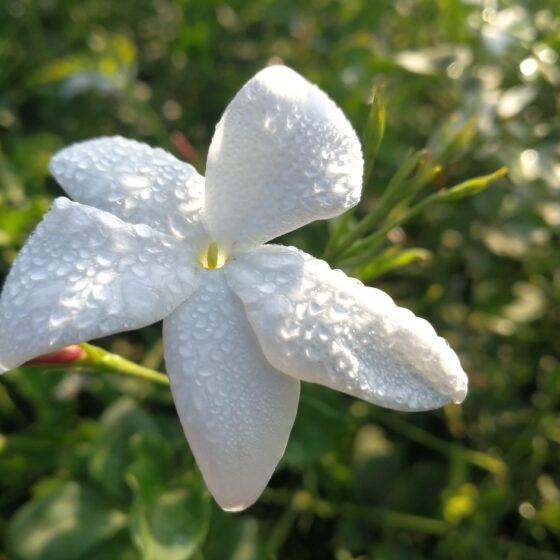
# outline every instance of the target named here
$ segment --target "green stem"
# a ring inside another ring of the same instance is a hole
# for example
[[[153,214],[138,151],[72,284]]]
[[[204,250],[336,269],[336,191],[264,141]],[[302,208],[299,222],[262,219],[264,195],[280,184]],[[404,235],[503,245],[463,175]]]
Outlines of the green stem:
[[[0,433],[0,452],[16,453],[18,452],[28,454],[43,454],[52,452],[53,448],[53,442],[44,438],[23,435],[11,434],[6,435]]]
[[[425,517],[393,511],[371,506],[364,506],[346,502],[333,502],[309,495],[305,510],[323,518],[332,517],[339,514],[350,518],[364,520],[381,527],[389,527],[414,532],[439,535],[447,533],[451,526],[443,520]],[[282,490],[275,490],[268,488],[263,495],[263,500],[280,505],[292,504],[293,496],[291,492]],[[291,517],[286,513],[286,517]]]
[[[139,365],[120,356],[93,345],[82,342],[79,346],[85,351],[83,356],[71,362],[65,363],[41,363],[23,366],[23,369],[46,371],[62,371],[70,369],[96,373],[116,373],[150,381],[169,387],[169,379],[166,375],[144,366]]]
[[[152,370],[156,370],[162,362],[164,354],[164,347],[162,338],[158,338],[155,343],[151,346],[145,354],[143,359],[141,365]]]
[[[538,549],[504,539],[498,542],[500,548],[506,552],[510,553],[514,553],[516,558],[522,558],[525,560],[560,560],[560,556],[553,552],[547,551],[540,548]]]
[[[443,535],[449,531],[450,527],[444,520],[430,518],[409,514],[376,508],[359,506],[349,503],[342,503],[337,506],[341,514],[356,519],[365,519],[384,527],[389,527],[409,531],[437,535]]]
[[[425,155],[423,151],[418,151],[409,157],[402,166],[395,174],[389,183],[376,207],[353,228],[340,242],[339,246],[326,249],[324,257],[327,260],[341,253],[348,248],[357,240],[373,228],[377,222],[384,218],[395,205],[402,198],[401,187],[407,180],[410,175],[417,167]]]
[[[297,520],[298,513],[293,509],[291,504],[288,504],[281,517],[277,522],[273,531],[266,544],[266,549],[269,557],[275,557],[282,546],[288,537],[296,520]]]
[[[388,428],[424,446],[447,456],[455,456],[468,463],[502,478],[506,476],[508,472],[508,468],[505,462],[498,458],[480,451],[465,448],[457,444],[448,442],[439,438],[420,428],[400,418],[395,414],[387,415],[378,409],[372,408],[370,412],[374,419]]]
[[[342,215],[338,224],[334,231],[330,236],[328,240],[327,244],[322,256],[323,259],[328,259],[329,255],[331,255],[335,253],[339,241],[346,230],[355,212],[356,207],[349,209],[346,213]]]
[[[422,212],[428,207],[438,201],[436,194],[426,198],[416,205],[411,208],[405,215],[389,222],[384,225],[374,233],[366,237],[354,245],[350,251],[343,252],[350,247],[346,242],[343,247],[342,244],[338,253],[344,256],[353,256],[366,247],[374,247],[385,238],[386,234],[393,229],[405,223]]]
[[[380,88],[374,87],[372,94],[372,99],[370,111],[362,137],[362,143],[365,157],[364,168],[364,186],[368,185],[370,176],[374,166],[385,131],[386,115],[386,104],[384,97]]]
[[[483,189],[492,182],[504,176],[508,171],[506,167],[502,167],[495,172],[485,176],[470,179],[451,188],[446,190],[439,191],[425,198],[413,207],[409,209],[407,213],[400,217],[384,224],[379,230],[356,243],[351,247],[352,242],[360,236],[352,235],[350,244],[345,238],[334,256],[351,257],[357,254],[365,248],[373,248],[383,241],[387,233],[393,229],[402,225],[418,215],[431,206],[440,203],[451,202],[470,195],[475,194]],[[358,228],[350,233],[353,234]],[[362,225],[366,220],[359,224]]]
[[[80,344],[92,362],[92,366],[96,371],[103,372],[119,373],[155,382],[161,385],[169,386],[169,380],[167,376],[161,373],[128,360],[119,355],[108,352],[98,347],[85,343]]]

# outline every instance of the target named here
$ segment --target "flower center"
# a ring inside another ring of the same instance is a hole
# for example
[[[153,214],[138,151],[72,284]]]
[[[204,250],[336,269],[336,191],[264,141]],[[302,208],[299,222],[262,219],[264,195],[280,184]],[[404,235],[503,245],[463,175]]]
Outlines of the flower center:
[[[198,264],[204,268],[211,270],[220,269],[225,265],[228,259],[228,255],[224,248],[217,245],[217,243],[213,242],[199,253],[197,259]]]

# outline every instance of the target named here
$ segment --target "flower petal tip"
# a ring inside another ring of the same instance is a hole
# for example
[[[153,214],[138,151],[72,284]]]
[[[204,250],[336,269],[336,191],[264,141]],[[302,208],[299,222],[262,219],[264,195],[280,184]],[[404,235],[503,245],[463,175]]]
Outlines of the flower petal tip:
[[[252,505],[253,501],[251,504],[240,504],[231,506],[227,506],[219,504],[223,511],[230,513],[237,513],[245,510]]]
[[[59,210],[65,210],[71,207],[74,203],[69,198],[62,196],[55,198],[53,202],[53,208],[55,208]]]
[[[305,78],[289,67],[281,64],[273,64],[262,69],[255,75],[255,79],[259,81],[265,81],[269,84],[274,84],[278,86],[282,89],[285,89],[286,80],[304,83],[306,82]]]
[[[461,374],[458,378],[454,394],[452,399],[453,403],[458,405],[462,403],[466,397],[468,392],[468,378],[465,372],[461,370]]]
[[[228,487],[216,488],[215,484],[211,485],[206,484],[216,502],[223,511],[230,513],[238,513],[246,510],[255,504],[260,497],[266,485],[259,489],[250,491],[232,492],[232,487],[228,485]],[[236,490],[240,490],[238,486]]]
[[[72,145],[59,150],[52,155],[49,161],[48,167],[50,172],[52,176],[59,180],[64,170],[64,165],[67,158],[68,151],[72,149]]]

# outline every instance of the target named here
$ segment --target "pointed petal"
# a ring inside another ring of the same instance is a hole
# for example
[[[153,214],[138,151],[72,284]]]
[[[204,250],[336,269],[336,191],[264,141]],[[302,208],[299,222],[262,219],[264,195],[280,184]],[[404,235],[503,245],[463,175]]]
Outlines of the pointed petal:
[[[128,223],[144,223],[158,231],[172,234],[180,238],[195,238],[201,235],[200,211],[204,203],[204,178],[190,165],[180,161],[160,148],[153,148],[143,143],[118,137],[102,137],[71,145],[55,154],[50,163],[51,173],[74,200],[112,213]]]
[[[282,66],[272,66],[261,71],[242,88],[228,107],[216,129],[210,148],[207,165],[206,221],[216,241],[259,244],[300,227],[314,220],[332,218],[359,202],[362,182],[363,162],[360,143],[352,127],[342,112],[326,94],[292,70]]]
[[[32,358],[68,345],[120,331],[143,327],[163,318],[190,295],[197,283],[194,253],[190,254],[183,243],[143,225],[130,225],[110,214],[60,197],[21,250],[10,271],[0,298],[0,370],[11,369]]]
[[[235,511],[245,509],[257,499],[265,487],[284,451],[296,414],[299,395],[299,382],[276,371],[266,360],[247,320],[240,301],[226,285],[221,271],[211,271],[204,280],[204,286],[164,321],[165,358],[175,402],[185,433],[209,489],[222,509]]]
[[[331,270],[328,264],[293,248],[277,246],[263,246],[237,257],[227,268],[227,279],[232,288],[244,302],[248,317],[270,363],[279,370],[298,379],[322,384],[385,407],[407,411],[437,408],[451,401],[462,402],[467,392],[467,378],[456,355],[443,338],[438,337],[429,323],[405,309],[397,307],[389,296],[380,290],[367,287],[338,270]]]

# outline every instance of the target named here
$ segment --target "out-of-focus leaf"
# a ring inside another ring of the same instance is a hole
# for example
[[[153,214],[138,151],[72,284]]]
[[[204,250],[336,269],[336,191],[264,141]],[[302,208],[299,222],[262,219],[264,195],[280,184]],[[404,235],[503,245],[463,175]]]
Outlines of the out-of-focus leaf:
[[[539,91],[533,85],[526,85],[524,86],[515,86],[504,92],[501,96],[497,106],[498,115],[502,118],[507,119],[513,117],[519,113],[535,98]]]
[[[199,479],[192,477],[187,484],[185,480],[174,482],[169,477],[170,453],[163,440],[148,434],[138,434],[131,442],[134,461],[127,470],[127,480],[134,495],[134,501],[131,513],[131,529],[134,542],[140,551],[144,560],[186,560],[192,557],[199,549],[204,540],[208,530],[210,515],[210,505],[207,491]]]
[[[103,414],[100,419],[99,431],[89,465],[91,475],[111,495],[121,498],[125,495],[126,488],[123,473],[127,463],[128,441],[136,432],[151,433],[158,431],[152,418],[130,398],[123,397],[112,404]]]
[[[137,56],[135,45],[124,35],[116,35],[112,37],[98,36],[99,46],[98,50],[81,54],[70,54],[64,57],[50,61],[34,74],[33,80],[40,84],[63,81],[63,93],[71,97],[89,89],[104,93],[113,92],[123,88],[133,75],[133,66]]]
[[[506,257],[519,260],[523,259],[527,254],[530,249],[530,239],[525,229],[512,227],[500,229],[492,227],[488,227],[481,231],[482,239],[490,252],[501,257]]]
[[[536,514],[534,520],[535,522],[544,524],[549,530],[560,536],[560,503],[548,503],[543,506]]]
[[[336,405],[338,394],[331,404],[320,397],[324,394],[324,388],[304,385],[298,413],[282,463],[292,466],[301,467],[305,465],[315,463],[323,458],[328,454],[334,452],[333,443],[345,430],[348,419],[345,411],[338,409]]]
[[[87,485],[69,481],[48,495],[35,497],[24,505],[15,515],[7,527],[7,550],[13,560],[80,560],[90,551],[115,535],[127,525],[127,516],[116,509],[103,497],[99,491]]]
[[[366,264],[355,271],[358,278],[365,282],[373,279],[392,270],[409,265],[414,262],[421,261],[428,261],[431,257],[431,252],[421,248],[401,249],[397,247],[389,247],[378,256]]]
[[[212,509],[210,529],[202,550],[205,558],[209,560],[227,558],[234,560],[265,560],[263,544],[259,538],[258,522],[255,518],[234,516],[222,510],[215,503]]]
[[[547,305],[546,295],[544,294],[542,289],[537,286],[527,282],[516,282],[512,287],[512,291],[515,297],[513,301],[506,305],[502,310],[502,315],[512,321],[521,323],[533,321],[539,319],[545,314]]]
[[[376,560],[423,560],[424,558],[414,545],[408,540],[403,539],[399,540],[395,538],[390,542],[385,542],[372,547],[373,558]]]
[[[138,560],[137,552],[131,543],[128,531],[122,530],[113,537],[103,542],[82,557],[80,557],[80,560],[98,560],[102,559],[113,560]]]
[[[431,153],[433,161],[438,164],[448,164],[455,160],[459,159],[472,142],[477,132],[477,124],[476,117],[465,118],[453,113],[431,137],[427,146]]]
[[[402,51],[395,56],[395,60],[399,66],[412,73],[430,75],[442,70],[454,63],[459,64],[463,67],[467,66],[472,61],[472,53],[468,47],[451,45],[439,45],[438,47],[421,50],[407,51]]]
[[[142,557],[146,560],[157,560],[164,558],[171,560],[186,560],[195,554],[204,540],[209,524],[209,509],[208,498],[203,488],[199,486],[195,488],[168,490],[163,492],[153,500],[143,501],[132,511],[132,528],[135,541],[142,552]]]

